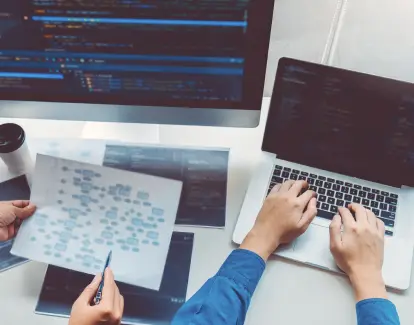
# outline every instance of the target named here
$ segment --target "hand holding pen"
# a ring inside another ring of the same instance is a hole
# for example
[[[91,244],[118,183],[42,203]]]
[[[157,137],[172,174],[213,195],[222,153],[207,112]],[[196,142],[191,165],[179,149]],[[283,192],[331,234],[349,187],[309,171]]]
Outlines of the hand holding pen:
[[[105,273],[106,269],[110,266],[110,263],[112,259],[112,250],[111,250],[108,255],[106,260],[105,265],[103,269],[101,281],[98,288],[97,292],[94,299],[94,304],[97,305],[99,304],[102,299],[102,295],[105,279]]]
[[[124,307],[124,299],[119,290],[115,282],[113,273],[109,267],[105,269],[104,277],[105,281],[102,291],[102,297],[100,303],[97,305],[94,304],[94,299],[98,291],[102,279],[102,275],[98,274],[87,288],[82,293],[76,301],[73,306],[69,322],[69,325],[99,325],[97,324],[120,325]]]

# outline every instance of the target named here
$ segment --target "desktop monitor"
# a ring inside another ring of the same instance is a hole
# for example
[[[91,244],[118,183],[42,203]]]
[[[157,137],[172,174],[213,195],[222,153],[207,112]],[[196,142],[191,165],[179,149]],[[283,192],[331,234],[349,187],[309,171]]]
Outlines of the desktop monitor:
[[[23,0],[0,1],[0,116],[7,117],[117,122],[254,127],[259,123],[273,10],[274,0]]]

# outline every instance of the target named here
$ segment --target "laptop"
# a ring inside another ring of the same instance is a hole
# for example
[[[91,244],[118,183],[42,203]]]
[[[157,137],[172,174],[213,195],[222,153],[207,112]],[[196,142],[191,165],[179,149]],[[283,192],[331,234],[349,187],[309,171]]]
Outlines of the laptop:
[[[287,58],[282,58],[279,63],[263,141],[261,155],[253,173],[233,236],[233,242],[240,244],[251,229],[264,200],[274,185],[289,180],[306,180],[311,190],[317,193],[318,214],[306,233],[290,244],[279,249],[275,254],[290,259],[335,272],[339,272],[329,249],[329,225],[339,206],[345,206],[352,202],[359,203],[370,209],[385,223],[386,231],[383,274],[387,287],[403,290],[409,288],[413,253],[414,185],[414,85],[408,83]]]

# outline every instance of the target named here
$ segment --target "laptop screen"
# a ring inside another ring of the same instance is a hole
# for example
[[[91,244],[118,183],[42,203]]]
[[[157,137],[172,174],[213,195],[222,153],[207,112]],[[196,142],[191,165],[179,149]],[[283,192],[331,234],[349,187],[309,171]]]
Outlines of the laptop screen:
[[[278,158],[383,184],[400,187],[402,185],[414,186],[414,85],[408,83],[290,59],[282,58],[279,63],[262,149],[269,152],[276,153]]]

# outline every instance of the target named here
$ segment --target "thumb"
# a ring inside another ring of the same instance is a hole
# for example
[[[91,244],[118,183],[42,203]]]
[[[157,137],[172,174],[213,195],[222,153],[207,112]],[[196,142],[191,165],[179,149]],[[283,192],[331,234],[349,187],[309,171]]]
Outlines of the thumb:
[[[316,202],[317,202],[316,198],[312,197],[309,202],[307,206],[306,210],[303,214],[302,217],[299,222],[299,227],[305,232],[316,216],[317,215],[317,211]]]
[[[342,221],[340,216],[339,215],[335,215],[330,225],[330,246],[331,252],[341,247],[342,243],[341,234],[341,229]]]
[[[98,290],[101,279],[101,274],[97,274],[94,278],[92,282],[86,287],[79,297],[78,300],[84,304],[89,305],[95,296]]]
[[[32,204],[30,204],[27,206],[22,208],[14,206],[14,212],[16,217],[22,220],[26,219],[32,216],[36,210],[36,206]]]
[[[7,241],[9,238],[8,227],[0,227],[0,242]]]

